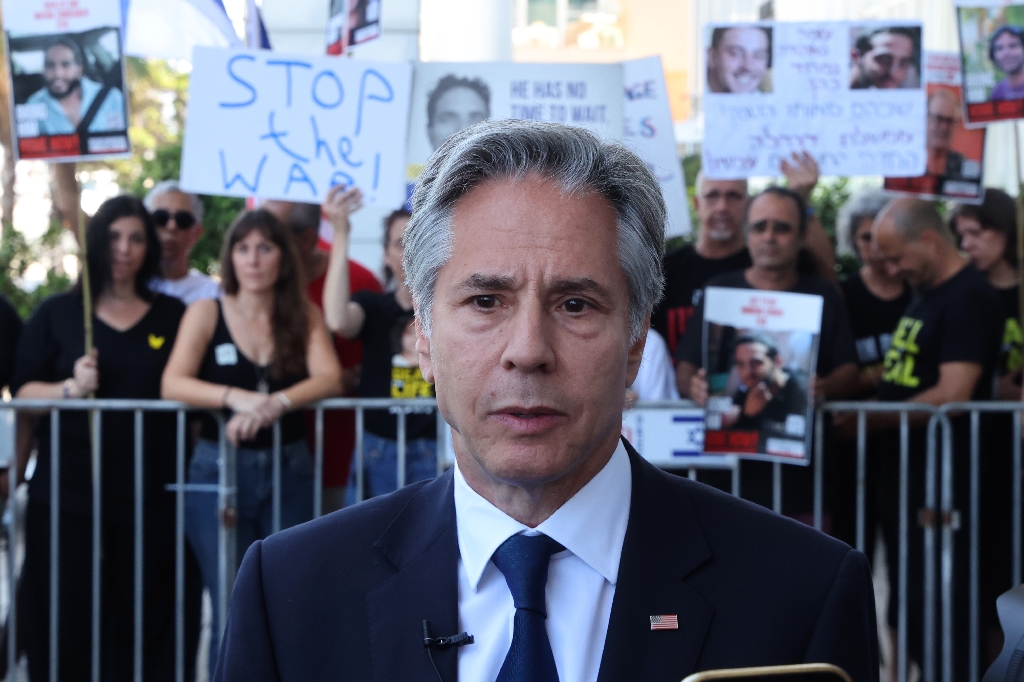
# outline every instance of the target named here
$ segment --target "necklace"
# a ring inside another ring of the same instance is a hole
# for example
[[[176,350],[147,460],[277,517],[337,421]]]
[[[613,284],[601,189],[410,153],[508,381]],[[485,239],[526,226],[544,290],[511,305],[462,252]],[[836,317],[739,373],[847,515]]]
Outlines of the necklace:
[[[257,380],[257,391],[262,394],[269,394],[269,385],[270,365],[260,366],[254,363],[254,368]]]

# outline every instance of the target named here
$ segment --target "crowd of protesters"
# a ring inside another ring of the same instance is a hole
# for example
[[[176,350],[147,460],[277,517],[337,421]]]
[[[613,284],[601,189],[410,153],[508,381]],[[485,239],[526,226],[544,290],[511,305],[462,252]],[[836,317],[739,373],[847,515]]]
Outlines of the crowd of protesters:
[[[217,280],[188,266],[191,252],[203,232],[203,204],[172,181],[158,182],[143,201],[124,195],[106,201],[86,225],[95,348],[85,353],[82,284],[45,300],[24,325],[10,305],[0,297],[0,383],[16,398],[66,399],[109,398],[179,400],[197,409],[188,427],[186,618],[187,669],[194,671],[201,588],[218,604],[219,518],[217,504],[222,434],[237,456],[237,561],[250,543],[272,532],[275,429],[280,440],[280,528],[314,517],[313,415],[303,407],[328,397],[413,398],[434,396],[418,369],[413,303],[401,266],[407,210],[392,212],[383,223],[383,283],[349,257],[350,215],[363,204],[359,189],[335,187],[322,205],[270,201],[238,215],[224,237]],[[813,294],[824,299],[817,365],[808,381],[813,400],[861,399],[942,404],[972,400],[1021,400],[1022,344],[1017,276],[1015,200],[991,188],[980,205],[955,205],[943,219],[933,204],[869,190],[853,195],[838,215],[835,246],[808,202],[819,172],[808,154],[782,163],[788,187],[772,186],[751,198],[746,182],[697,178],[695,204],[699,222],[694,243],[665,255],[666,294],[654,313],[638,379],[623,398],[626,410],[637,400],[689,399],[702,406],[708,398],[708,375],[722,369],[703,365],[703,293],[706,286]],[[55,431],[48,411],[18,415],[21,474],[33,449],[36,467],[29,483],[25,563],[19,601],[27,606],[22,635],[32,679],[48,678],[51,499],[59,498],[61,678],[70,679],[90,674],[92,474],[90,428],[86,412],[64,412]],[[103,667],[109,680],[132,676],[135,429],[132,412],[104,412],[102,416]],[[176,426],[173,413],[148,413],[144,419],[143,498],[145,525],[143,642],[146,679],[170,679],[174,670],[174,499]],[[328,411],[323,420],[323,512],[396,489],[399,427],[395,410],[366,410],[361,463],[354,458],[355,422],[352,411]],[[983,665],[1000,649],[994,597],[1010,587],[1011,420],[1006,414],[985,417],[981,519]],[[876,414],[868,419],[865,526],[869,554],[879,528],[889,557],[897,556],[899,524],[899,417]],[[779,351],[770,340],[755,335],[735,340],[735,355],[719,360],[736,366],[743,384],[734,399],[736,420],[762,419],[801,397],[774,360]],[[856,420],[841,414],[826,420],[825,530],[853,545],[856,532]],[[923,528],[915,511],[923,506],[927,414],[910,415],[910,570],[916,576],[923,568]],[[409,409],[404,417],[406,483],[431,478],[438,468],[436,416]],[[811,468],[786,467],[781,512],[807,523],[813,520],[814,480]],[[773,467],[766,462],[741,463],[742,496],[763,506],[773,506]],[[956,495],[967,496],[969,429],[966,416],[952,418]],[[922,658],[920,618],[909,619],[908,650],[916,661]],[[52,435],[59,435],[60,486],[50,490]],[[837,282],[836,249],[860,262],[857,269]],[[700,480],[728,491],[732,481],[721,472],[705,471]],[[765,380],[753,367],[775,368],[777,391],[756,390]],[[956,576],[967,575],[966,543],[960,542],[954,558]],[[908,594],[912,614],[921,612],[925,596],[916,582]],[[220,629],[215,608],[209,662],[212,677]],[[318,237],[322,221],[329,223],[334,240],[326,250]],[[957,609],[966,609],[966,589],[956,588]],[[895,600],[890,600],[889,625],[896,624]],[[889,560],[890,584],[896,585],[895,561]]]

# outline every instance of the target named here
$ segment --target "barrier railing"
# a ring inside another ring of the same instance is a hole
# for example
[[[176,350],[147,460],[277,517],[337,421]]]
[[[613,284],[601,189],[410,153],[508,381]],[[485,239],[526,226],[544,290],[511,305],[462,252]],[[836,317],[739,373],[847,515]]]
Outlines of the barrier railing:
[[[998,412],[1013,413],[1013,509],[1012,568],[1014,584],[1021,582],[1021,419],[1024,403],[964,403],[937,408],[919,403],[835,402],[820,405],[815,414],[814,457],[814,526],[823,528],[824,472],[829,463],[823,428],[826,414],[853,413],[856,418],[856,546],[864,551],[867,534],[865,481],[869,414],[897,414],[900,464],[898,585],[892,586],[898,602],[897,665],[900,682],[909,679],[907,632],[909,618],[921,617],[923,628],[922,680],[929,682],[949,681],[953,678],[953,556],[958,507],[965,501],[954,499],[954,454],[950,415],[967,414],[971,426],[969,523],[970,563],[970,680],[978,681],[979,545],[978,510],[980,503],[980,414]],[[88,400],[18,400],[0,403],[0,416],[21,410],[50,415],[51,452],[50,493],[60,491],[61,413],[88,412],[94,451],[102,441],[102,412],[128,412],[134,415],[134,606],[133,679],[143,680],[142,628],[144,620],[143,585],[145,433],[143,415],[149,412],[175,413],[175,481],[166,487],[174,492],[175,544],[175,680],[185,680],[185,496],[190,493],[216,494],[218,518],[218,604],[214,604],[220,629],[225,622],[237,563],[236,530],[232,523],[238,502],[236,452],[225,437],[223,416],[213,411],[219,430],[218,482],[214,485],[190,483],[185,479],[188,448],[187,415],[196,411],[183,404],[163,401]],[[450,461],[445,424],[433,399],[367,399],[341,398],[323,401],[314,406],[313,456],[313,518],[320,515],[322,507],[325,411],[348,410],[355,415],[354,493],[361,500],[365,482],[364,431],[365,410],[387,410],[395,414],[397,427],[397,488],[406,485],[408,413],[433,411],[438,425],[437,470],[440,474]],[[924,612],[918,615],[908,613],[908,560],[910,511],[908,488],[911,422],[926,417],[925,430],[925,507],[934,521],[924,527]],[[102,456],[92,458],[92,595],[91,678],[100,681],[102,540]],[[60,494],[50,494],[49,678],[59,680]],[[742,488],[737,459],[699,455],[689,443],[683,450],[651,458],[659,466],[687,471],[692,479],[701,468],[730,469],[734,495]],[[17,669],[17,609],[15,552],[8,551],[8,671]],[[280,424],[275,424],[272,455],[272,530],[281,529],[282,450]],[[632,414],[673,412],[676,425],[699,420],[700,410],[688,402],[638,403]],[[22,521],[10,501],[4,518],[12,547]],[[773,509],[782,511],[782,465],[773,465]],[[12,489],[17,486],[17,467],[12,457],[8,464]],[[8,430],[9,443],[0,447],[0,453],[15,451],[13,430]],[[936,553],[941,552],[940,575],[935,575]]]

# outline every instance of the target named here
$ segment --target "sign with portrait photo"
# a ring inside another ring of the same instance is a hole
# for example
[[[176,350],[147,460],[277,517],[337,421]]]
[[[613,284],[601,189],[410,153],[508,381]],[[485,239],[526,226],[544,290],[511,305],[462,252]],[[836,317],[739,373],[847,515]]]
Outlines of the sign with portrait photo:
[[[380,36],[380,22],[381,0],[331,0],[327,29],[327,54],[336,55],[343,54],[351,47],[371,41]]]
[[[957,14],[965,98],[965,114],[967,128],[995,121],[1014,120],[1024,118],[1024,4],[992,0],[957,0]]]
[[[400,205],[405,197],[403,171],[411,70],[408,63],[384,63],[322,56],[294,55],[270,51],[196,47],[194,57],[182,157],[181,183],[185,190],[198,193],[322,203],[331,187],[339,184],[359,186],[367,205],[388,206]]]
[[[707,178],[726,179],[781,175],[780,164],[796,152],[810,152],[824,175],[921,175],[925,169],[925,95],[922,83],[920,22],[861,22],[786,22],[710,25],[706,28],[706,58],[702,171]]]
[[[820,333],[823,300],[820,296],[783,292],[715,287],[708,287],[705,291],[704,344],[704,366],[707,370],[708,398],[705,408],[704,453],[737,455],[746,458],[808,465],[810,460],[812,416],[811,383],[815,371]]]
[[[927,94],[926,149],[927,155],[926,174],[915,177],[889,177],[885,179],[884,189],[929,199],[955,199],[964,203],[981,203],[983,196],[982,177],[985,135],[985,129],[966,129],[962,121],[963,97],[960,56],[954,53],[927,53],[925,57],[925,73]]]
[[[487,62],[461,63],[423,62],[416,65],[408,133],[407,156],[407,181],[413,182],[432,153],[458,131],[482,120],[511,118],[550,121],[581,126],[603,137],[620,139],[623,132],[623,68],[621,64],[594,64],[560,63],[556,64]]]
[[[96,160],[130,155],[121,32],[121,4],[119,0],[3,0],[4,31],[7,51],[13,119],[14,152],[17,159],[44,159],[63,162]]]

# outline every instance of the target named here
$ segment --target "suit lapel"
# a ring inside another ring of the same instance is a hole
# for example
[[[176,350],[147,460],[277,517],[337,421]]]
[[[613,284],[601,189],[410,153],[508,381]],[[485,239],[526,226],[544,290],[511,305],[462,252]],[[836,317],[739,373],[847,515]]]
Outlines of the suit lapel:
[[[395,567],[397,573],[367,594],[373,678],[381,682],[394,680],[436,682],[436,675],[423,648],[422,620],[431,621],[434,637],[455,634],[458,630],[458,546],[453,491],[453,474],[449,472],[423,487],[406,505],[375,545],[383,558]],[[445,681],[455,682],[457,678],[457,649],[440,650],[434,649],[434,659]]]
[[[641,458],[626,441],[631,463],[632,485],[630,513],[598,682],[628,679],[677,682],[694,671],[713,612],[713,607],[684,581],[685,576],[711,557],[711,553],[688,500],[669,488],[661,473]],[[651,615],[677,615],[679,630],[651,631]]]

